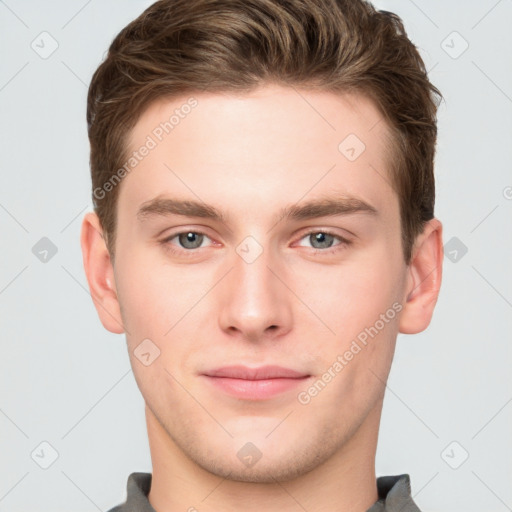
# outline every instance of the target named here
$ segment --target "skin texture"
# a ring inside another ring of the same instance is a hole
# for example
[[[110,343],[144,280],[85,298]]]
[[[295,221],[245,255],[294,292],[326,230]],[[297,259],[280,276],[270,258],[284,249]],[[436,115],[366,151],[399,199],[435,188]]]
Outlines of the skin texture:
[[[109,258],[98,219],[93,212],[84,217],[81,240],[88,283],[102,323],[110,332],[125,333],[134,375],[144,399],[153,470],[150,502],[157,512],[180,510],[219,511],[366,511],[377,499],[374,464],[383,396],[398,333],[417,333],[428,327],[438,295],[442,271],[442,224],[434,218],[417,239],[409,267],[402,258],[398,199],[389,182],[388,128],[373,103],[362,96],[308,91],[268,84],[249,94],[193,94],[199,104],[122,180],[119,197],[115,264]],[[236,399],[213,386],[200,374],[231,363],[254,367],[271,364],[300,371],[312,376],[295,388],[266,400]],[[361,212],[299,220],[275,220],[281,208],[332,195],[357,197],[376,208],[377,215]],[[204,202],[224,212],[224,221],[176,215],[149,215],[139,220],[136,213],[142,204],[158,196]],[[158,125],[191,96],[153,103],[142,115],[131,134],[130,150],[138,149]],[[337,373],[332,366],[362,332],[394,307],[399,310]],[[337,147],[351,133],[366,145],[360,156],[351,162]],[[145,338],[159,348],[161,354],[146,367],[133,352]],[[308,390],[330,368],[334,376],[306,405],[297,399],[298,392]],[[242,462],[236,453],[250,441],[262,455],[251,468]],[[177,233],[204,233],[194,249],[186,249]],[[246,237],[252,235],[263,252],[250,264],[240,254],[256,254],[259,246]],[[313,233],[334,233],[319,245]]]

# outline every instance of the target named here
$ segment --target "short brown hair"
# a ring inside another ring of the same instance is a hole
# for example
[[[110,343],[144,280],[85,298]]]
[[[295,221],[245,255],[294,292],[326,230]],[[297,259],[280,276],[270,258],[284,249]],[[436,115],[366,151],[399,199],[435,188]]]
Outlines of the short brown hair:
[[[94,74],[88,92],[87,115],[94,208],[100,219],[110,254],[114,256],[118,186],[109,187],[107,194],[102,186],[109,182],[126,160],[128,137],[140,116],[152,101],[163,97],[170,98],[194,92],[248,92],[259,86],[274,83],[333,92],[359,92],[372,99],[380,110],[391,132],[394,150],[390,170],[392,184],[399,198],[403,253],[406,264],[410,263],[415,237],[422,232],[425,222],[433,218],[435,197],[434,160],[437,133],[436,114],[441,94],[429,81],[424,64],[415,46],[408,38],[401,19],[393,13],[377,10],[365,0],[160,0],[149,7],[115,37],[104,60]]]

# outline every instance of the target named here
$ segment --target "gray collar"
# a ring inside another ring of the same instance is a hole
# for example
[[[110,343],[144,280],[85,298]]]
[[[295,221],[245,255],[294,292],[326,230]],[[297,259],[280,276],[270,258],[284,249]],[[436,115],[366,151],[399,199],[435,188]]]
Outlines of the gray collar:
[[[411,497],[411,491],[410,478],[408,474],[403,474],[392,476],[382,476],[377,478],[378,501],[366,512],[421,512]],[[136,472],[129,474],[127,485],[127,497],[126,502],[113,508],[108,512],[156,512],[150,504],[147,497],[150,491],[152,475],[151,473]]]

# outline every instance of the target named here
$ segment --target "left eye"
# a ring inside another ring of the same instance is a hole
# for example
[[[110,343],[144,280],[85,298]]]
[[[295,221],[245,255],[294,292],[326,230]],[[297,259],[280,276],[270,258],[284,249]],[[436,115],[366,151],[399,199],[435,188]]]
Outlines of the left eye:
[[[335,239],[339,239],[340,243],[335,245],[339,245],[347,241],[341,237],[324,231],[318,231],[314,232],[311,232],[305,235],[301,240],[308,239],[312,245],[313,249],[328,249],[333,247],[333,243]]]

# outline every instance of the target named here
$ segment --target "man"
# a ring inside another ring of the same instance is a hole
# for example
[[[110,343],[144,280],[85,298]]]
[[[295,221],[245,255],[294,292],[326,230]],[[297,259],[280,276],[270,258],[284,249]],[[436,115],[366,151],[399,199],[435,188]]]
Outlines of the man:
[[[126,336],[133,371],[144,401],[153,472],[130,474],[127,501],[113,512],[143,511],[416,511],[407,474],[375,478],[375,457],[384,392],[398,333],[419,333],[429,326],[442,278],[442,224],[433,216],[437,89],[429,83],[422,60],[397,17],[358,0],[163,0],[153,5],[119,33],[92,79],[87,106],[95,212],[84,216],[81,240],[85,269],[94,302],[104,328]]]

